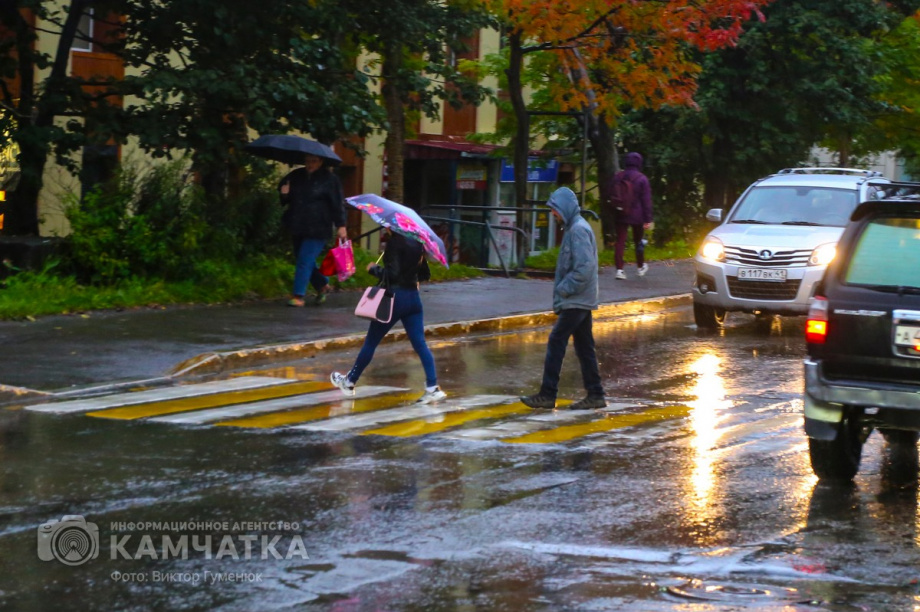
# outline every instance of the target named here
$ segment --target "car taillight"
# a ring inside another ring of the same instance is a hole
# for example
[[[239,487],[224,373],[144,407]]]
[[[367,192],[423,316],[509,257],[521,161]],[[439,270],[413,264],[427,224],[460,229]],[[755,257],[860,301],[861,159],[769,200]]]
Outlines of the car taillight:
[[[813,299],[808,312],[806,324],[806,341],[809,343],[822,344],[825,342],[828,329],[828,303],[826,298],[816,296]]]

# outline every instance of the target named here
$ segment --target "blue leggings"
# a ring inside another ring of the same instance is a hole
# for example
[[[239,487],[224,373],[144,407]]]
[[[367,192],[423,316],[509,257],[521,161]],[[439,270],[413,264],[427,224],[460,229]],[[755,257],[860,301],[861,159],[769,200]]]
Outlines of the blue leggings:
[[[370,363],[377,347],[385,336],[397,321],[401,320],[412,345],[419,357],[425,371],[427,387],[437,386],[437,379],[434,358],[426,342],[424,333],[423,310],[419,290],[397,288],[393,290],[395,296],[394,301],[393,317],[389,323],[381,323],[377,321],[371,321],[364,343],[347,378],[352,383],[356,383],[364,370]]]

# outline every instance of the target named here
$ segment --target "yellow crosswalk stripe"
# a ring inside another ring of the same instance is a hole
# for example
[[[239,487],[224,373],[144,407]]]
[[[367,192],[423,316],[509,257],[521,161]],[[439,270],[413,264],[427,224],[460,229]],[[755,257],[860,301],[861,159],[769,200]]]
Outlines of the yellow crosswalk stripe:
[[[473,421],[484,419],[492,419],[514,414],[528,413],[532,409],[519,402],[490,408],[462,411],[441,415],[431,419],[419,419],[403,423],[399,423],[376,429],[363,432],[363,435],[377,435],[401,437],[419,436],[441,431]]]
[[[248,390],[214,394],[156,402],[97,411],[87,413],[88,416],[112,419],[130,420],[223,406],[227,406],[332,389],[334,387],[330,382],[306,381]]]
[[[585,423],[570,425],[552,429],[538,431],[520,436],[504,438],[500,441],[511,443],[533,443],[540,444],[564,442],[591,434],[653,422],[685,417],[689,415],[691,407],[679,405],[656,408],[638,413],[616,414],[608,414],[605,418]]]
[[[413,392],[363,398],[352,400],[346,399],[336,403],[273,413],[218,422],[213,425],[222,426],[253,428],[272,428],[324,419],[335,416],[388,409],[403,403],[415,400],[419,394],[417,390]]]

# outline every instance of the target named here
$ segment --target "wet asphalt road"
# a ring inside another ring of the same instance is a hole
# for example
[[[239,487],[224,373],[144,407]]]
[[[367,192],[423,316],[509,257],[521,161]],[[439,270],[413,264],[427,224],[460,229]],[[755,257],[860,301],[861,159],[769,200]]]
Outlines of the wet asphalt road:
[[[869,440],[855,485],[843,488],[819,485],[810,470],[801,423],[802,320],[786,319],[764,327],[748,317],[734,317],[721,335],[697,333],[688,308],[600,323],[594,328],[611,411],[607,413],[534,415],[512,403],[482,405],[410,421],[372,422],[355,429],[298,429],[242,423],[222,427],[13,411],[0,413],[0,609],[46,611],[65,601],[74,610],[214,609],[385,610],[908,610],[920,605],[920,566],[916,453],[893,457],[876,433]],[[531,392],[538,386],[547,330],[433,344],[443,387],[457,400]],[[77,514],[99,526],[98,557],[76,567],[38,559],[44,545],[35,532],[40,523]],[[408,399],[420,393],[423,375],[412,350],[403,343],[381,347],[361,385],[394,385]],[[331,369],[347,369],[354,351],[247,374],[323,380]],[[580,377],[570,352],[561,385],[569,399],[580,397]],[[197,537],[185,558],[163,547],[163,535]],[[355,417],[357,402],[340,401],[327,408],[327,417]],[[262,536],[276,537],[280,560],[266,553]],[[193,529],[171,529],[163,523],[196,523]],[[255,541],[255,553],[245,554],[244,542]],[[221,545],[228,536],[237,558]]]

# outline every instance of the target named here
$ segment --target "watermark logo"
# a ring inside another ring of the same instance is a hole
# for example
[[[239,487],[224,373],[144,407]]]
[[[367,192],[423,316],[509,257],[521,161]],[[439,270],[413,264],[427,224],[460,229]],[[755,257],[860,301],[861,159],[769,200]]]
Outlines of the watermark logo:
[[[97,557],[99,553],[99,529],[95,523],[87,522],[82,515],[64,515],[60,521],[52,520],[39,526],[37,532],[37,553],[40,560],[45,561],[55,560],[70,566],[77,566]]]
[[[162,560],[198,558],[220,560],[270,560],[310,559],[298,523],[289,521],[203,521],[149,521],[109,523],[109,533],[102,540],[107,547],[110,560]],[[40,560],[47,561],[55,560],[70,566],[78,566],[98,557],[100,548],[100,531],[96,524],[88,521],[81,515],[64,515],[60,521],[52,520],[39,526],[37,532],[37,553]]]

